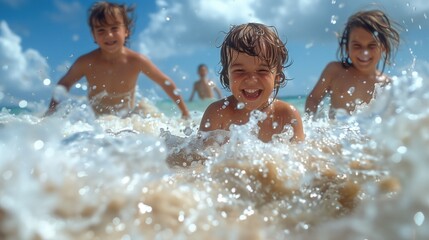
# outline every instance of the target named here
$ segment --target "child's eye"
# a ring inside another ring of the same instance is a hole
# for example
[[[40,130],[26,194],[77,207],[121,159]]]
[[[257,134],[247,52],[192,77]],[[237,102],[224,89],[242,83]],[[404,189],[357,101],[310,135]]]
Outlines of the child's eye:
[[[370,44],[369,47],[370,49],[374,49],[377,48],[377,44]]]

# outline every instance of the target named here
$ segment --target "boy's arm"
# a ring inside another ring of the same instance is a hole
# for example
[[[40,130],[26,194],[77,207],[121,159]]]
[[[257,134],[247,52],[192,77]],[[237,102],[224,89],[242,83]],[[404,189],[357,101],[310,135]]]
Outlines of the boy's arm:
[[[338,64],[334,62],[328,64],[323,71],[318,81],[313,89],[309,95],[308,95],[305,106],[305,112],[311,114],[312,114],[316,113],[318,106],[324,97],[330,90],[333,68],[335,68],[334,64]]]
[[[77,82],[84,76],[84,72],[82,66],[81,60],[79,58],[71,67],[65,75],[61,78],[57,84],[65,87],[68,92],[72,86]],[[55,97],[54,95],[49,103],[49,107],[47,111],[44,116],[48,116],[52,114],[56,111],[57,106],[59,103]]]
[[[293,129],[294,134],[292,138],[291,137],[291,142],[297,142],[302,141],[306,138],[305,137],[303,126],[302,119],[299,112],[295,107],[291,106],[290,105],[290,110],[289,108],[291,119],[291,125]]]
[[[190,103],[193,99],[194,95],[196,91],[196,88],[194,84],[193,88],[189,101]]]
[[[213,89],[214,89],[218,96],[218,99],[221,99],[222,97],[222,95],[220,89],[215,85],[213,85]]]
[[[148,59],[141,54],[142,66],[142,72],[152,80],[162,87],[167,94],[178,106],[182,113],[182,118],[186,119],[190,117],[188,109],[183,99],[179,93],[174,82],[166,75],[160,70]]]
[[[219,104],[219,100],[209,105],[205,111],[201,120],[199,130],[200,131],[206,132],[215,130],[222,129],[222,119],[221,115],[225,117],[225,114],[224,114],[219,111],[224,111],[226,110],[222,109],[223,102]]]

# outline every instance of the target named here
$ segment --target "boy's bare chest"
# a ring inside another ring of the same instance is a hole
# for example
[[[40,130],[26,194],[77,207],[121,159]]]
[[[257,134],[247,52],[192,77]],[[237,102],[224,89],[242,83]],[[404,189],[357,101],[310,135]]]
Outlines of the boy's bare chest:
[[[128,90],[135,87],[139,72],[139,70],[132,67],[132,65],[122,64],[98,64],[89,67],[85,75],[87,79],[88,83],[94,90],[98,88],[99,91],[106,90],[109,92],[122,92]]]
[[[375,83],[375,79],[366,79],[362,77],[344,76],[335,79],[331,87],[331,101],[334,108],[343,108],[347,109],[350,108],[354,108],[354,105],[362,103],[369,103],[373,97],[374,93]]]

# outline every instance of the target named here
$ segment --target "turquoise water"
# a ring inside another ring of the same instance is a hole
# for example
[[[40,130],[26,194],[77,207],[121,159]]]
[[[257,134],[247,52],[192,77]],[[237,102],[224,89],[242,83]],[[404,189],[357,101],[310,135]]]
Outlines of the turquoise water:
[[[171,100],[162,100],[164,101],[159,101],[154,103],[158,109],[159,109],[167,115],[169,116],[173,116],[181,113],[177,111],[177,107],[172,104]],[[199,114],[203,113],[208,106],[209,104],[213,102],[213,100],[206,100],[204,101],[199,100],[195,101],[189,102],[187,100],[186,104],[190,110]],[[293,97],[279,97],[279,100],[285,101],[291,104],[297,108],[302,114],[304,113],[305,101],[306,97],[304,96],[295,96]]]
[[[429,239],[429,191],[428,184],[429,154],[429,81],[415,72],[405,72],[402,76],[395,77],[392,85],[378,95],[376,101],[360,109],[352,117],[344,116],[333,122],[323,117],[314,122],[304,118],[305,141],[298,144],[288,143],[288,132],[278,135],[269,143],[260,142],[252,132],[257,123],[254,118],[246,125],[232,127],[229,132],[217,132],[216,139],[223,144],[203,145],[198,130],[202,112],[208,102],[197,102],[188,104],[193,111],[191,120],[182,120],[170,100],[154,104],[164,113],[150,117],[133,116],[126,118],[111,116],[94,117],[84,100],[77,99],[68,102],[54,115],[48,118],[38,117],[47,109],[39,105],[27,113],[15,108],[13,113],[6,110],[0,111],[0,239],[254,239]],[[303,112],[304,98],[284,98]],[[224,142],[223,136],[227,136],[230,141]]]
[[[168,100],[161,100],[154,102],[149,102],[158,108],[162,112],[168,116],[173,116],[179,114],[178,110],[171,100],[167,99]],[[44,111],[39,104],[37,109],[31,109],[27,107],[25,108],[21,108],[17,106],[0,106],[0,109],[4,109],[4,111],[9,111],[9,113],[17,115],[18,114],[23,114]],[[195,112],[202,114],[208,106],[213,100],[209,100],[203,101],[197,100],[191,102],[187,101],[186,104],[188,106],[189,110]],[[305,96],[296,96],[294,97],[279,97],[280,100],[288,102],[294,106],[302,113],[304,112],[305,100]]]

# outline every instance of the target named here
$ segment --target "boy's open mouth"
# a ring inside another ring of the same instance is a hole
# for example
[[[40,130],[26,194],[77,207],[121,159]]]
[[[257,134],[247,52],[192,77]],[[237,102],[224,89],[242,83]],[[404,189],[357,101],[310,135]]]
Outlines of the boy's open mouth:
[[[371,60],[371,58],[369,57],[362,57],[364,58],[358,57],[359,62],[364,63],[370,62]]]
[[[242,92],[244,96],[247,100],[255,100],[261,95],[262,91],[261,89],[243,89]]]
[[[117,41],[109,41],[104,43],[107,44],[105,45],[111,46],[117,43],[115,42]]]

